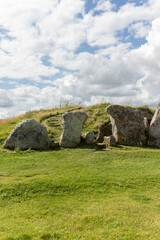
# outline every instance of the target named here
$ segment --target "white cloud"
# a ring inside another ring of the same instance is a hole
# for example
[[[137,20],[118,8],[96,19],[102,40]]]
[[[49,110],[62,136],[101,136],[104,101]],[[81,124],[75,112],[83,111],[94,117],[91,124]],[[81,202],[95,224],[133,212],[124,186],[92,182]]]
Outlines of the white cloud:
[[[118,12],[110,11],[106,11],[103,13],[99,15],[93,16],[91,16],[92,20],[92,24],[89,29],[87,33],[87,38],[90,45],[95,46],[106,46],[114,44],[118,42],[120,37],[119,35],[117,36],[118,31],[122,31],[126,28],[130,26],[130,24],[137,23],[141,24],[141,29],[137,35],[146,36],[148,28],[144,30],[144,24],[142,30],[142,23],[145,21],[150,21],[154,19],[159,16],[160,4],[156,4],[151,2],[150,4],[145,4],[141,6],[137,6],[136,7],[134,3],[129,3],[122,6]]]
[[[159,55],[160,49],[160,0],[150,0],[139,7],[132,3],[124,4],[116,13],[114,6],[111,1],[105,0],[95,1],[98,5],[85,14],[85,1],[81,0],[29,0],[25,1],[19,0],[0,0],[1,7],[0,12],[0,84],[15,84],[14,88],[5,90],[1,86],[0,95],[0,101],[1,117],[11,116],[31,109],[58,106],[62,100],[68,99],[74,103],[93,104],[102,100],[110,101],[114,103],[125,104],[148,104],[152,106],[157,104],[160,99],[159,89],[160,79],[160,59]],[[137,42],[139,38],[146,38],[146,43],[141,46],[134,45],[134,40]],[[48,56],[50,64],[48,67],[42,60],[44,56]],[[86,47],[83,52],[79,52],[81,44],[88,44],[88,48]],[[21,80],[25,78],[31,81],[26,85],[22,85]],[[35,82],[44,84],[34,86]],[[93,47],[93,52],[89,52],[89,48]],[[31,82],[34,82],[33,87]],[[128,35],[124,32],[127,31]]]
[[[109,11],[113,9],[115,5],[110,2],[110,0],[99,0],[96,7],[94,8],[94,12],[97,11]]]
[[[133,34],[135,38],[145,38],[148,34],[148,33],[151,29],[150,30],[150,26],[149,24],[145,24],[145,22],[136,22],[138,23],[133,23],[129,28],[128,30],[132,33],[130,34]]]
[[[55,1],[46,1],[36,0],[24,2],[16,0],[12,1],[12,3],[8,0],[4,1],[0,1],[1,5],[0,12],[1,17],[0,20],[0,26],[8,31],[7,37],[0,41],[1,57],[0,77],[17,78],[29,78],[36,81],[40,81],[40,76],[51,76],[57,73],[58,71],[54,66],[50,67],[43,65],[41,58],[47,54],[52,56],[57,51],[58,51],[57,55],[61,55],[61,53],[75,50],[85,39],[85,27],[82,21],[74,17],[79,13],[83,13],[84,2],[80,0],[75,1],[71,0]]]
[[[68,94],[64,94],[62,95],[60,90],[56,91],[56,89],[57,88],[48,86],[41,89],[37,87],[33,86],[27,86],[21,85],[21,86],[8,90],[9,91],[0,90],[0,118],[4,118],[14,116],[18,114],[20,114],[30,110],[49,108],[58,107],[62,104],[65,104],[67,101],[72,104],[73,103],[77,104],[81,102],[81,99],[77,97],[74,98],[73,96]]]
[[[9,96],[7,91],[2,89],[0,89],[0,109],[2,106],[2,108],[6,107],[10,107],[14,104],[13,103]]]

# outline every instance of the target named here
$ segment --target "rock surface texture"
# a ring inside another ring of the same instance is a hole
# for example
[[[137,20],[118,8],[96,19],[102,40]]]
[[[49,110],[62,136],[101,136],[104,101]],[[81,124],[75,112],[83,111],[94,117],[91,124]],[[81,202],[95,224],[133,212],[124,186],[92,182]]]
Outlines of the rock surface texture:
[[[150,124],[153,117],[153,113],[148,109],[140,109],[140,110],[143,114],[143,115],[147,120],[149,124]]]
[[[39,150],[44,150],[48,149],[52,147],[52,142],[50,138],[49,138],[47,134],[47,130],[45,126],[38,122],[33,119],[29,119],[21,122],[15,127],[5,142],[3,146],[5,148],[12,149],[12,150],[16,148],[22,150],[30,149]]]
[[[81,133],[83,125],[85,122],[87,118],[87,114],[84,112],[69,112],[62,115],[63,131],[60,140],[60,146],[65,147],[75,147],[80,143],[81,137]]]
[[[146,145],[147,141],[146,132],[147,131],[143,113],[138,109],[127,108],[122,106],[116,105],[110,105],[106,110],[109,115],[110,113],[110,117],[112,125],[112,134],[115,138],[117,143],[121,144],[135,146],[142,146]]]
[[[94,140],[95,140],[95,136],[94,132],[89,132],[85,134],[85,142],[88,144],[93,144]]]
[[[104,136],[104,142],[106,145],[107,146],[115,146],[116,145],[116,141],[115,137],[111,135],[112,136]]]
[[[149,140],[148,145],[151,146],[160,148],[160,108],[159,106],[156,110],[151,122],[150,126],[149,135]]]
[[[105,123],[101,124],[98,128],[98,135],[96,141],[100,143],[102,143],[104,139],[104,136],[108,136],[112,135],[112,124],[110,123]]]

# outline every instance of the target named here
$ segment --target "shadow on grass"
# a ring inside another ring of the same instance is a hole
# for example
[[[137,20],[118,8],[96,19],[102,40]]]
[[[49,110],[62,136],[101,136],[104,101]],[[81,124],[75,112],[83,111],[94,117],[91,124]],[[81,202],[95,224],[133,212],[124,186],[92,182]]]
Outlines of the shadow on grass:
[[[81,143],[76,147],[71,148],[71,147],[65,149],[92,149],[96,151],[106,151],[107,149],[116,150],[125,150],[138,149],[159,150],[160,148],[156,147],[146,146],[136,146],[122,145],[118,145],[106,147],[107,146],[103,143],[99,143],[97,144],[96,142],[92,144],[87,144],[83,138],[81,139]],[[15,154],[16,153],[26,153],[41,152],[45,152],[60,151],[64,149],[65,148],[58,146],[56,146],[50,149],[44,150],[36,150],[28,149],[24,150],[14,149],[15,150],[5,149],[4,150],[3,145],[0,145],[0,150],[5,153]]]
[[[43,234],[40,238],[40,239],[45,240],[51,240],[56,239],[60,239],[60,234],[55,232],[53,236],[50,234]]]
[[[26,234],[24,234],[19,237],[15,238],[9,237],[5,239],[7,240],[32,240],[32,237]]]
[[[92,149],[98,151],[105,151],[106,147],[106,145],[102,143],[103,144],[92,143],[94,144],[88,144],[83,140],[82,140],[78,147],[80,149]]]

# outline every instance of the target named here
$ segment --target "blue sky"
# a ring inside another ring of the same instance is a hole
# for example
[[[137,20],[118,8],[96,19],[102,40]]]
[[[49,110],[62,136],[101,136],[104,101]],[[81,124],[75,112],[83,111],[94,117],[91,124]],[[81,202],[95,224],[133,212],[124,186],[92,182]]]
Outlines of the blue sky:
[[[0,118],[4,118],[19,114],[27,110],[59,106],[63,101],[68,100],[72,103],[76,104],[80,102],[84,105],[89,105],[105,101],[118,104],[124,104],[156,106],[160,99],[159,90],[160,78],[159,80],[160,62],[158,54],[160,47],[160,1],[156,0],[145,0],[141,1],[135,0],[63,0],[59,1],[55,0],[27,0],[26,2],[19,0],[0,0],[1,5],[0,16]]]

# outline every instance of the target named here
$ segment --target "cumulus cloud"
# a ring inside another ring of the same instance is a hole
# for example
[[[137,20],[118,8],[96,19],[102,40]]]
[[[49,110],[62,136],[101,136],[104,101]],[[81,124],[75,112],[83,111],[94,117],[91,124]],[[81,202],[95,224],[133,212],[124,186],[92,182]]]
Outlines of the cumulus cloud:
[[[125,4],[121,6],[116,11],[116,3],[112,5],[112,1],[107,0],[93,1],[94,7],[90,8],[90,11],[85,12],[86,6],[86,1],[82,0],[29,0],[25,1],[17,0],[0,0],[1,5],[0,12],[0,105],[1,114],[0,118],[9,116],[33,109],[58,106],[62,101],[66,99],[74,103],[82,102],[87,105],[102,101],[111,101],[112,103],[140,105],[147,104],[154,107],[160,100],[159,88],[160,80],[160,59],[159,55],[160,47],[160,20],[159,16],[160,8],[160,1],[156,0],[148,0],[138,6],[134,1]]]
[[[105,0],[99,0],[95,8],[94,7],[94,12],[99,11],[109,11],[114,8],[115,5],[113,4],[108,0],[107,1]]]
[[[139,22],[135,23],[131,24],[131,25],[128,30],[130,30],[128,31],[132,33],[130,34],[133,34],[135,38],[143,38],[147,36],[149,31],[151,30],[151,29],[150,25],[145,23],[146,22]]]
[[[55,1],[45,1],[30,0],[25,3],[17,0],[13,0],[11,4],[9,0],[7,1],[0,1],[1,5],[0,12],[1,17],[0,22],[0,26],[6,30],[7,34],[5,38],[1,39],[0,44],[0,52],[1,58],[0,77],[17,78],[29,78],[35,81],[41,80],[40,76],[53,76],[60,71],[54,66],[50,67],[43,64],[41,60],[42,57],[47,54],[52,54],[52,58],[54,57],[54,53],[58,51],[59,56],[64,52],[74,50],[78,47],[81,42],[84,41],[85,35],[84,26],[76,16],[77,14],[82,12],[84,4],[84,2],[80,0],[75,1],[71,0]]]
[[[9,107],[10,107],[14,104],[13,103],[9,96],[7,91],[2,89],[0,89],[0,108]]]
[[[61,91],[56,89],[56,87],[47,86],[41,89],[41,88],[34,86],[29,86],[21,85],[21,86],[11,89],[7,91],[1,90],[0,93],[0,118],[3,118],[15,116],[22,113],[32,110],[50,108],[55,107],[59,107],[64,104],[68,103],[73,104],[71,103],[79,104],[82,100],[78,97],[73,97],[73,95],[67,94],[63,94],[63,96]]]

